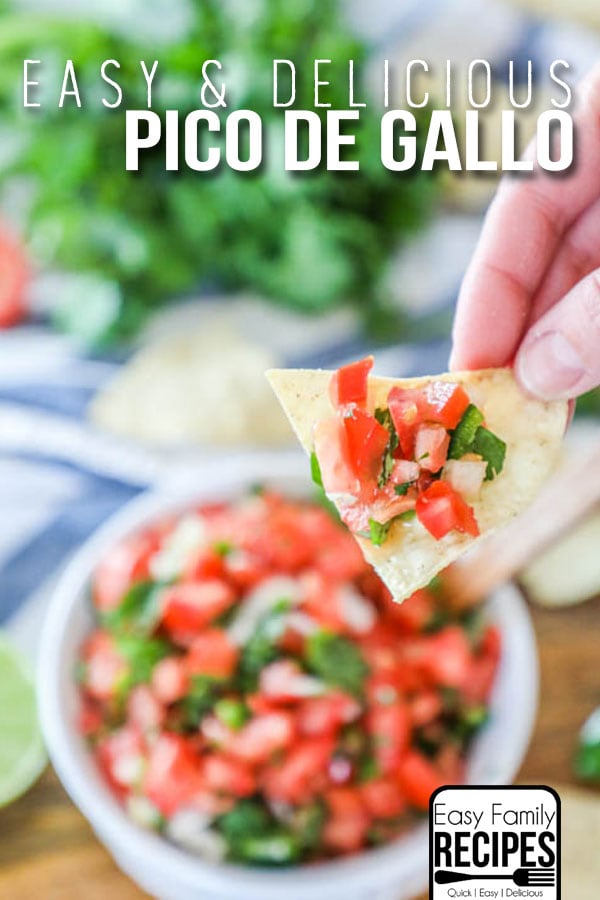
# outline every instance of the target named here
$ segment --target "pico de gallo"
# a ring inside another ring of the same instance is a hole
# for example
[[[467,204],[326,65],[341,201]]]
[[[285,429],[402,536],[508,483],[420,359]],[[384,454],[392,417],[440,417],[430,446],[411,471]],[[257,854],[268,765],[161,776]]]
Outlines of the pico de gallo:
[[[79,727],[89,742],[102,775],[131,818],[204,858],[258,865],[284,865],[348,854],[388,841],[405,830],[427,809],[430,795],[440,784],[461,782],[468,743],[488,715],[488,700],[500,654],[500,636],[477,609],[454,611],[437,586],[418,591],[402,605],[394,604],[385,586],[365,562],[353,537],[322,503],[291,500],[266,490],[228,504],[204,506],[156,523],[116,544],[96,570],[91,591],[98,624],[81,648],[78,676],[80,687]]]
[[[313,479],[324,488],[337,507],[344,522],[351,531],[379,546],[386,541],[393,523],[409,523],[416,519],[438,541],[453,530],[477,537],[479,526],[471,503],[479,497],[484,482],[492,480],[502,471],[507,444],[486,427],[482,411],[474,404],[463,386],[450,381],[434,380],[423,387],[411,388],[398,385],[391,388],[384,406],[369,408],[368,376],[374,360],[369,357],[338,369],[330,381],[330,398],[336,414],[318,422],[314,428]]]

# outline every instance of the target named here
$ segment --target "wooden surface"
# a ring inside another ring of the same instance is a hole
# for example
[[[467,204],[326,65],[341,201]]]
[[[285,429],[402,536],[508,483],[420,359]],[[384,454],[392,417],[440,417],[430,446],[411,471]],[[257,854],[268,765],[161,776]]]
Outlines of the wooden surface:
[[[32,791],[19,802],[0,812],[0,900],[87,900],[141,900],[144,896],[115,866],[108,855],[95,839],[88,825],[70,803],[52,772],[48,771]],[[542,677],[542,703],[533,741],[520,775],[521,780],[558,785],[573,782],[570,765],[577,731],[584,718],[600,701],[600,667],[598,663],[600,643],[600,599],[569,610],[550,611],[532,609],[540,650]]]

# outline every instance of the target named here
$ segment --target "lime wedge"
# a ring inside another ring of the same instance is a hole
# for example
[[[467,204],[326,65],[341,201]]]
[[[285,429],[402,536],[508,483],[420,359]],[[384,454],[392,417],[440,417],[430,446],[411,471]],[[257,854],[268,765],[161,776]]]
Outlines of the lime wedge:
[[[46,766],[47,758],[38,721],[35,689],[32,675],[25,661],[0,633],[0,807],[7,804],[25,792],[38,777]]]

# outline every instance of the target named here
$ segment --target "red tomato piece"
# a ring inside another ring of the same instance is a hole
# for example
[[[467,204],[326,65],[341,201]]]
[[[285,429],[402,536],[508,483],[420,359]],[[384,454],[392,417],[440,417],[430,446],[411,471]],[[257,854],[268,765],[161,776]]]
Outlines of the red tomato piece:
[[[343,422],[338,416],[318,421],[315,426],[314,433],[314,450],[319,463],[324,489],[329,493],[345,493],[357,496],[360,492],[360,484],[357,478],[350,458],[346,430]]]
[[[443,707],[442,699],[438,693],[432,690],[426,690],[418,693],[408,701],[411,720],[413,728],[419,728],[427,725],[434,721],[442,713]]]
[[[146,752],[146,748],[139,731],[130,725],[126,725],[111,733],[101,738],[96,748],[96,758],[100,768],[119,795],[123,796],[142,773]]]
[[[307,803],[314,795],[320,791],[326,780],[330,760],[335,748],[335,742],[326,736],[296,743],[290,750],[287,756],[279,765],[273,764],[263,774],[263,790],[270,799],[295,804]]]
[[[203,632],[194,639],[185,658],[186,671],[191,675],[202,675],[220,679],[229,678],[235,670],[239,654],[238,648],[232,644],[227,635],[222,629],[214,628]]]
[[[175,733],[163,732],[151,746],[148,763],[143,782],[143,792],[165,816],[171,816],[182,806],[192,805],[195,796],[202,790],[203,782],[199,756],[190,741]]]
[[[416,591],[409,597],[401,603],[396,602],[391,599],[385,604],[385,615],[407,632],[415,634],[424,631],[434,617],[435,611],[435,597],[426,589],[421,589]]]
[[[406,810],[406,800],[398,784],[390,778],[378,778],[366,782],[360,786],[360,794],[364,805],[371,816],[376,819],[396,818]]]
[[[326,823],[323,833],[323,838],[325,845],[342,853],[351,853],[360,850],[365,843],[367,831],[370,825],[370,818],[359,790],[347,787],[336,787],[328,790],[324,796],[325,802],[329,809],[330,817]]]
[[[427,811],[429,807],[429,799],[435,790],[447,783],[444,777],[431,761],[417,751],[412,751],[407,753],[401,761],[398,771],[400,786],[410,804],[421,811]]]
[[[339,728],[356,720],[361,715],[361,706],[353,697],[341,691],[335,690],[321,697],[310,698],[303,701],[298,709],[297,720],[299,732],[306,736],[314,736],[333,735],[337,733]]]
[[[476,536],[480,533],[473,509],[446,483],[441,481],[435,481],[417,498],[416,509],[418,519],[431,534],[435,538],[439,540],[452,530]]]
[[[220,793],[231,794],[237,797],[247,797],[255,793],[257,787],[256,778],[249,768],[238,761],[221,754],[214,753],[203,758],[203,775],[207,786],[212,790]]]
[[[388,396],[388,407],[393,423],[398,435],[400,449],[405,458],[413,460],[416,429],[422,420],[420,416],[420,405],[422,401],[422,395],[420,391],[413,389],[406,389],[398,387],[393,387]]]
[[[469,641],[463,629],[457,625],[449,625],[436,633],[422,639],[422,654],[419,664],[436,685],[447,687],[461,688],[468,680],[473,661],[473,655]]]
[[[200,582],[187,582],[173,585],[164,589],[161,595],[162,625],[171,633],[199,632],[231,607],[236,598],[233,588],[222,580],[211,579]]]
[[[329,387],[330,398],[333,405],[337,407],[353,403],[362,406],[366,405],[368,390],[368,376],[373,366],[374,360],[373,355],[361,360],[342,367],[333,374]]]
[[[367,726],[374,742],[374,754],[380,770],[383,775],[394,774],[410,742],[411,727],[410,714],[404,702],[393,702],[388,704],[375,704],[369,711],[367,715]]]
[[[182,698],[187,692],[189,688],[189,676],[183,659],[178,657],[168,657],[159,661],[153,669],[151,681],[152,688],[155,694],[161,702],[168,705]]]
[[[415,459],[421,468],[433,473],[439,472],[446,462],[450,439],[450,435],[442,425],[436,424],[422,424],[417,429],[415,439]]]
[[[165,710],[161,703],[148,685],[141,684],[133,688],[127,699],[127,713],[128,721],[143,733],[157,731],[163,723],[165,718]]]
[[[27,311],[25,293],[29,277],[29,268],[23,248],[19,241],[2,226],[0,233],[0,328],[8,328],[20,322],[25,316]]]
[[[93,597],[96,607],[103,612],[112,610],[118,607],[127,591],[135,583],[150,578],[149,564],[151,558],[159,549],[162,537],[156,531],[150,531],[134,535],[120,542],[104,558],[95,572],[93,586]]]
[[[441,423],[446,429],[455,429],[470,403],[469,397],[462,386],[451,382],[435,381],[426,386],[424,392],[426,404],[423,413],[428,421]]]
[[[127,662],[120,653],[113,637],[105,631],[98,630],[92,634],[85,644],[82,652],[82,656],[85,663],[84,686],[88,694],[97,700],[106,701],[115,697],[128,674],[129,667]]]
[[[381,472],[383,457],[390,436],[388,430],[377,421],[374,416],[360,409],[356,409],[349,416],[344,416],[343,421],[346,434],[349,458],[354,471],[364,487],[365,482],[376,482]]]
[[[101,708],[88,697],[82,696],[80,706],[77,718],[77,729],[79,733],[86,737],[91,737],[101,730],[104,720]]]
[[[214,550],[203,548],[189,560],[184,570],[182,578],[183,581],[199,582],[208,579],[223,579],[226,574],[225,557]]]
[[[261,764],[267,762],[275,752],[285,749],[293,742],[295,735],[294,719],[290,713],[280,711],[259,715],[252,719],[235,734],[228,749],[234,755],[252,764]]]

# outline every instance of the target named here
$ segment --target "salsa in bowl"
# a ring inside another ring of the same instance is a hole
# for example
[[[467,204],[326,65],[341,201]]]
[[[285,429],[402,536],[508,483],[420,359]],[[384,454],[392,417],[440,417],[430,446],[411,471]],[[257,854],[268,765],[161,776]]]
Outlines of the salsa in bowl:
[[[67,789],[121,865],[149,892],[162,898],[215,897],[306,897],[312,889],[325,897],[354,897],[390,886],[390,896],[413,896],[426,884],[427,837],[421,821],[429,791],[442,782],[504,783],[512,778],[526,746],[535,704],[535,658],[529,623],[521,600],[511,587],[482,613],[456,616],[425,592],[403,606],[393,606],[347,536],[323,508],[303,499],[308,489],[301,460],[273,457],[231,472],[217,467],[195,491],[140,499],[102,530],[71,564],[54,598],[44,633],[39,683],[42,720],[52,759]],[[175,589],[199,581],[168,569],[192,534],[196,551],[198,517],[220,523],[201,582],[231,581],[235,592],[212,607],[205,597],[180,604]],[[500,667],[490,699],[486,698],[500,631],[502,647]],[[465,667],[478,672],[479,697],[464,692]],[[244,533],[253,541],[277,524],[277,536],[249,552]],[[151,547],[131,568],[125,548]],[[270,484],[265,493],[251,496],[248,487],[260,479]],[[221,650],[207,665],[206,647]],[[249,556],[264,558],[253,574]],[[302,522],[302,542],[289,540]],[[118,585],[119,559],[128,577]],[[302,550],[296,561],[289,556],[290,545]],[[488,709],[489,721],[471,741]],[[209,644],[198,640],[207,630],[213,636]]]

